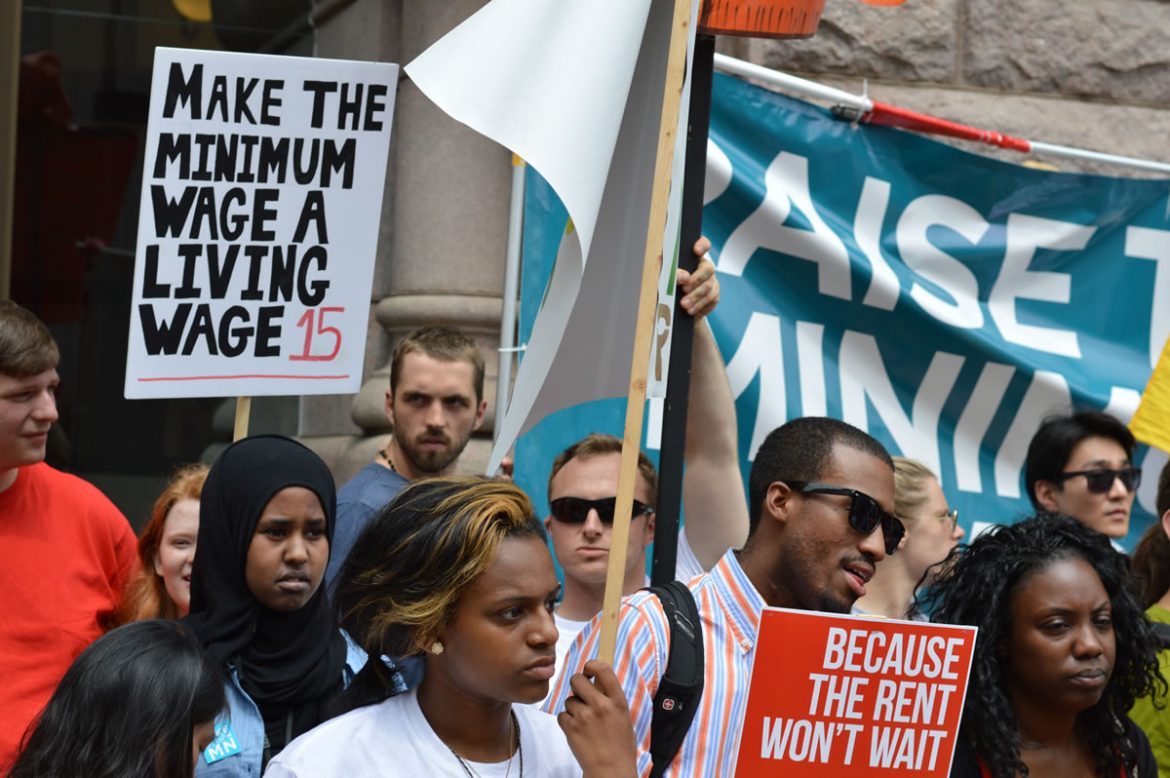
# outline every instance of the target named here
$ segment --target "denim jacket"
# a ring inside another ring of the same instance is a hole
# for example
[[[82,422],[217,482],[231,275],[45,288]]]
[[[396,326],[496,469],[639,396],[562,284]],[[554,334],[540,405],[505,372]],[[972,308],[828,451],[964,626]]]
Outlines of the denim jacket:
[[[216,737],[197,762],[195,774],[198,778],[221,778],[236,777],[261,778],[265,733],[264,723],[258,707],[243,689],[235,665],[228,665],[225,683],[227,709],[217,717],[215,725]],[[343,631],[347,646],[346,662],[343,671],[343,685],[348,686],[367,660],[365,652]],[[396,688],[395,693],[407,690],[407,681],[402,678],[404,674],[417,683],[417,668],[409,665],[402,668],[397,680],[402,688]],[[387,663],[399,667],[396,663],[384,658]]]

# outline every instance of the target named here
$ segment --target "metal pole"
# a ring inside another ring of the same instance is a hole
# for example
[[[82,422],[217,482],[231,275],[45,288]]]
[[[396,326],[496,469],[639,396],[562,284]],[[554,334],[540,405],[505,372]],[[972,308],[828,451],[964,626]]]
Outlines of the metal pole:
[[[682,294],[676,295],[667,389],[663,414],[651,581],[655,585],[674,580],[677,555],[677,537],[679,526],[692,351],[694,336],[694,319],[679,306]],[[715,42],[715,36],[701,33],[696,36],[691,74],[690,108],[684,174],[679,261],[680,268],[693,271],[699,263],[691,248],[701,235],[701,228]]]
[[[512,154],[512,184],[506,250],[503,302],[499,340],[497,389],[493,441],[498,435],[498,431],[507,409],[511,386],[515,344],[518,286],[521,262],[524,198],[526,174],[526,163],[519,156]]]
[[[760,82],[775,88],[791,91],[804,96],[829,102],[850,109],[850,119],[861,118],[875,110],[875,102],[864,95],[858,95],[721,54],[715,54],[715,66],[719,71]],[[1045,154],[1065,158],[1086,160],[1162,173],[1170,172],[1170,163],[1107,153],[1020,138],[1020,147],[1009,146],[1024,153]],[[928,115],[904,111],[928,121],[937,118]],[[985,133],[994,137],[1002,134],[971,128],[974,133]],[[914,132],[931,133],[931,129],[911,128]],[[877,104],[888,109],[889,105]]]

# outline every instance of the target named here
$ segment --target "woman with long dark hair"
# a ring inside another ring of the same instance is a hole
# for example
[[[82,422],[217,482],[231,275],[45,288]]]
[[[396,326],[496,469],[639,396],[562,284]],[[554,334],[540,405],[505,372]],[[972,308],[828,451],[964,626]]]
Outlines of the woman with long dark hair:
[[[322,580],[328,559],[336,506],[333,477],[321,458],[300,443],[280,436],[255,436],[236,442],[222,452],[207,477],[201,498],[198,548],[193,569],[190,613],[186,619],[203,645],[224,668],[230,716],[217,723],[217,739],[198,762],[198,776],[257,776],[269,759],[294,738],[328,718],[330,706],[365,660],[363,652],[351,651],[342,633],[334,626]]]
[[[1170,462],[1162,470],[1158,481],[1156,508],[1160,520],[1153,523],[1144,533],[1133,554],[1133,570],[1138,580],[1143,603],[1146,607],[1146,615],[1153,622],[1159,625],[1158,629],[1170,631]],[[1149,739],[1162,774],[1170,775],[1170,707],[1155,704],[1155,700],[1149,695],[1138,698],[1129,714],[1142,728]],[[1158,655],[1160,668],[1164,676],[1170,676],[1170,649],[1163,648]]]
[[[190,598],[190,580],[198,532],[199,502],[208,470],[207,464],[193,464],[177,469],[155,502],[149,519],[139,536],[138,550],[141,566],[135,577],[128,583],[119,611],[119,623],[158,618],[177,619],[187,615]]]
[[[213,739],[213,721],[225,705],[222,677],[214,662],[202,651],[192,632],[177,622],[157,620],[133,623],[111,631],[87,647],[70,666],[37,722],[33,723],[20,756],[7,774],[8,778],[191,778],[196,757]]]
[[[1134,594],[1126,556],[1114,550],[1105,536],[1068,517],[1045,514],[1008,526],[996,526],[945,559],[927,596],[934,621],[979,627],[952,776],[1011,778],[1018,775],[1153,778],[1158,774],[1148,740],[1126,714],[1136,697],[1167,689],[1157,669],[1155,637]]]
[[[345,775],[349,778],[390,778],[492,776],[633,776],[635,751],[632,729],[619,682],[607,666],[586,667],[596,678],[595,686],[579,675],[572,680],[575,694],[558,720],[530,705],[544,698],[553,671],[557,631],[551,611],[560,592],[543,528],[525,494],[511,483],[477,478],[449,478],[414,482],[369,522],[350,553],[337,580],[336,605],[343,628],[371,655],[416,656],[426,665],[419,688],[395,696],[394,680],[378,662],[367,664],[342,699],[353,709],[300,738],[273,760],[266,775],[275,778]]]

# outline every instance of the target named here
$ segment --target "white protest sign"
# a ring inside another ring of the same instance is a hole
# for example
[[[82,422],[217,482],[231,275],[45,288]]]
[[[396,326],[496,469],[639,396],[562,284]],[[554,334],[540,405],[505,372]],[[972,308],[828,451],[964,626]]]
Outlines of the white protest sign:
[[[126,398],[315,394],[356,392],[360,387],[398,67],[390,64],[158,48],[155,57],[144,168],[125,387]]]

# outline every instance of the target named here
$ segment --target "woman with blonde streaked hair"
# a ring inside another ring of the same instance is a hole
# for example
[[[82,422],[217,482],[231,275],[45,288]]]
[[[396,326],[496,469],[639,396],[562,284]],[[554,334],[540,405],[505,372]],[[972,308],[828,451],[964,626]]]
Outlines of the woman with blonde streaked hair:
[[[866,584],[866,595],[856,601],[853,609],[855,613],[901,619],[923,619],[922,615],[912,608],[916,589],[927,582],[924,578],[932,566],[942,561],[964,536],[964,531],[958,524],[958,512],[950,508],[936,475],[922,463],[905,457],[895,456],[893,460],[895,468],[895,516],[905,525],[906,533],[897,554],[889,556],[876,566],[875,576]]]
[[[119,623],[156,618],[179,619],[188,613],[190,598],[190,578],[196,547],[199,519],[199,501],[209,468],[204,463],[181,466],[171,478],[155,502],[149,520],[139,536],[138,547],[140,570],[127,586],[119,611]]]
[[[274,778],[344,775],[354,778],[502,776],[634,776],[634,739],[624,696],[611,668],[598,662],[586,668],[595,683],[578,674],[573,680],[577,697],[557,719],[531,706],[545,697],[553,671],[557,630],[551,613],[560,592],[544,530],[527,496],[511,483],[481,478],[440,478],[413,482],[369,522],[346,560],[337,581],[335,605],[341,627],[371,656],[411,657],[425,666],[420,686],[396,696],[380,662],[368,662],[340,701],[346,712],[297,739],[272,761],[265,775]]]

